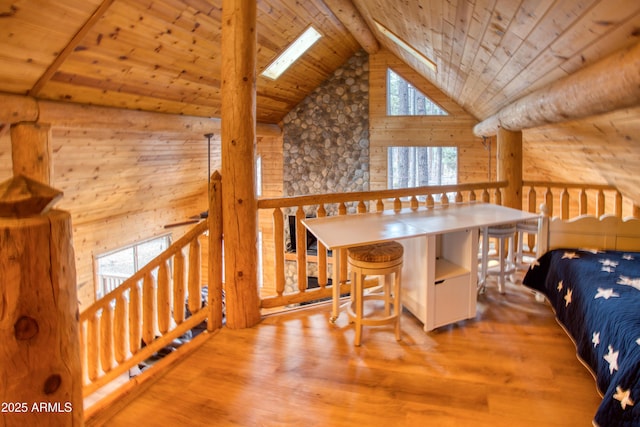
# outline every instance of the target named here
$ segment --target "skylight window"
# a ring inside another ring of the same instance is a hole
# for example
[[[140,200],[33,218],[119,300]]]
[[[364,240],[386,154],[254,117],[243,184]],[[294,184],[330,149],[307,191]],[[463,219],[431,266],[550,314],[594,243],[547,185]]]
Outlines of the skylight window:
[[[322,36],[314,27],[310,26],[260,74],[273,80],[277,79],[281,74],[303,54]]]
[[[415,49],[391,31],[378,22],[374,21],[379,31],[383,34],[389,39],[404,50],[430,69],[434,72],[436,72],[436,64],[431,60]]]

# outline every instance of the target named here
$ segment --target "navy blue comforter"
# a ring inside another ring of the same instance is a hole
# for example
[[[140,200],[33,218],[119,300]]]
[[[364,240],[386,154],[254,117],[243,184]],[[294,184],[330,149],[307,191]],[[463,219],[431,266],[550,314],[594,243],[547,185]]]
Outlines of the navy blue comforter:
[[[523,281],[526,286],[544,294],[554,309],[557,318],[575,343],[578,356],[591,368],[603,399],[594,417],[594,424],[602,427],[615,426],[640,426],[640,253],[611,251],[595,252],[571,249],[557,249],[546,253],[531,266]]]

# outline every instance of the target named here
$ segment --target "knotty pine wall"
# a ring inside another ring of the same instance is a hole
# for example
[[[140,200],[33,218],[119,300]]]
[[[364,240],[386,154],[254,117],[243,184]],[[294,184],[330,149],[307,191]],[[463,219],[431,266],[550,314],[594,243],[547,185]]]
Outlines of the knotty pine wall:
[[[489,150],[485,149],[480,138],[473,135],[472,127],[479,122],[433,85],[414,71],[389,51],[382,49],[377,53],[370,56],[370,162],[371,190],[383,189],[387,187],[387,147],[392,146],[458,146],[458,182],[463,183],[495,180],[495,159],[491,160],[492,175],[489,177]],[[386,78],[387,68],[391,68],[398,74],[447,111],[450,116],[386,116]],[[495,158],[495,141],[490,154]]]
[[[94,301],[95,256],[138,241],[167,233],[175,240],[187,231],[189,226],[165,229],[163,225],[185,220],[207,209],[207,143],[201,126],[195,123],[203,120],[195,118],[193,123],[181,130],[136,130],[135,126],[110,129],[101,126],[95,129],[52,125],[53,175],[52,186],[64,192],[64,196],[55,207],[71,212],[79,298],[81,310]],[[282,190],[282,163],[281,158],[282,136],[258,136],[258,151],[263,155],[263,195],[279,196]],[[12,177],[11,142],[8,131],[0,134],[0,182]],[[221,169],[219,120],[207,128],[214,133],[211,145],[211,172]],[[201,239],[203,255],[203,283],[206,279],[207,239]],[[262,231],[269,234],[269,221]],[[189,118],[182,116],[180,122],[189,122]],[[167,119],[167,116],[158,116],[158,120]],[[95,122],[104,122],[96,116]]]

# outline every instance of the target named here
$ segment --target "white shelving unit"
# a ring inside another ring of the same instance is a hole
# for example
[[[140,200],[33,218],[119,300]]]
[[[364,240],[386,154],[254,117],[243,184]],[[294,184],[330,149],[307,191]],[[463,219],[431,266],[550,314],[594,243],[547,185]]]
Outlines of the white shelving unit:
[[[466,319],[474,318],[476,314],[478,230],[474,228],[460,231],[401,240],[405,250],[402,275],[403,297],[403,305],[424,324],[424,331],[430,331],[438,327]]]

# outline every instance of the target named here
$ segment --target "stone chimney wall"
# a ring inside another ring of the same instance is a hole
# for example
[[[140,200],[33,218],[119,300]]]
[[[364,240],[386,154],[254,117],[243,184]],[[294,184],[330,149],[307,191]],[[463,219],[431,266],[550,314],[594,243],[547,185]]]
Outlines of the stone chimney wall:
[[[368,55],[363,51],[359,51],[340,68],[335,71],[333,75],[305,99],[284,118],[284,195],[288,196],[356,191],[365,191],[369,189],[369,69]]]
[[[367,53],[361,50],[351,58],[326,81],[305,99],[284,118],[283,135],[284,178],[283,195],[288,196],[358,191],[365,191],[369,189],[369,62]],[[296,263],[288,260],[285,264],[286,292],[292,292],[296,286]],[[309,262],[307,266],[309,276],[317,277],[317,264]],[[326,206],[327,215],[337,214],[337,206]],[[355,205],[347,206],[348,211],[355,212]],[[315,211],[309,211],[306,215],[315,215]],[[285,214],[295,215],[294,210]],[[287,240],[290,239],[286,228]]]

